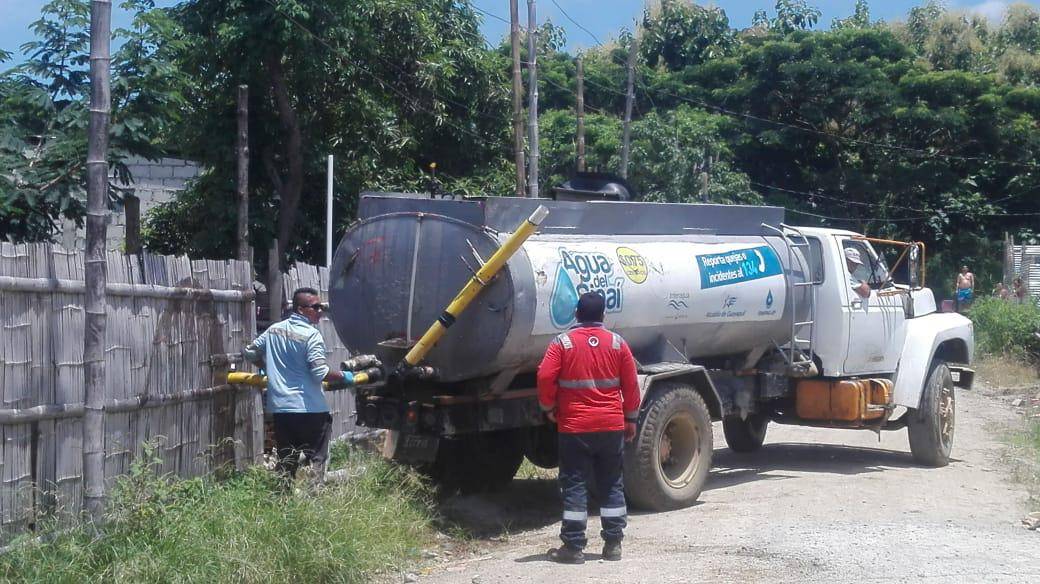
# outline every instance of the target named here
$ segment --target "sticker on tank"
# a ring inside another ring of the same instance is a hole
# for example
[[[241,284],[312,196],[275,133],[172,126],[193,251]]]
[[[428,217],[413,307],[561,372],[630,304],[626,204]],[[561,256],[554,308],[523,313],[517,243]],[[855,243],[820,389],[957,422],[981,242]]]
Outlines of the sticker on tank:
[[[575,319],[574,310],[579,296],[588,292],[598,293],[605,297],[606,314],[619,313],[623,308],[625,278],[619,275],[611,258],[601,252],[584,252],[559,248],[560,261],[553,290],[550,299],[550,313],[553,324],[558,328],[563,328],[573,323]]]
[[[697,255],[696,259],[699,267],[701,288],[706,289],[745,282],[783,274],[780,262],[774,251],[768,246],[759,246],[754,248],[728,251],[720,253]]]
[[[580,241],[530,239],[523,247],[530,261],[536,290],[536,310],[532,334],[554,334],[574,324],[574,311],[579,294],[592,291],[602,294],[606,301],[606,324],[621,330],[661,326],[694,326],[700,323],[751,321],[773,321],[782,318],[786,288],[778,257],[771,248],[750,242],[703,243],[699,242]]]

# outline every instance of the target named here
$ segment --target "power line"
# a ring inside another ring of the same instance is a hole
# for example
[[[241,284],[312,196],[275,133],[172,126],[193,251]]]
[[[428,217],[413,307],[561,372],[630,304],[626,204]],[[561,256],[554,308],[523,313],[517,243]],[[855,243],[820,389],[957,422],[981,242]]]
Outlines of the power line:
[[[920,213],[932,213],[932,211],[921,209],[896,205],[892,205],[881,203],[873,203],[854,201],[839,197],[826,195],[815,191],[799,191],[756,182],[754,181],[748,181],[753,185],[761,188],[765,188],[792,194],[804,195],[839,202],[845,204],[875,208],[886,208],[904,210]]]
[[[466,5],[473,9],[490,17],[511,26],[511,22],[507,19],[483,9],[470,2],[467,2]]]
[[[923,217],[884,218],[878,217],[849,218],[847,217],[837,217],[808,212],[790,208],[784,211],[807,216],[834,221],[859,222],[875,221],[886,222],[909,222],[920,221],[927,218]]]
[[[925,214],[911,217],[882,218],[878,217],[864,218],[846,218],[834,217],[793,209],[788,209],[789,211],[802,214],[826,219],[850,221],[914,221],[927,219],[934,216],[937,211],[894,205],[887,205],[883,203],[868,203],[849,200],[816,192],[799,191],[756,182],[748,181],[754,186],[795,194],[826,199],[847,204],[858,205],[873,208],[887,208],[911,211]],[[970,215],[976,217],[1027,217],[1040,216],[1040,212],[1018,213],[976,213],[943,211],[949,215]]]
[[[571,22],[580,29],[589,35],[595,42],[597,46],[602,46],[603,44],[601,40],[593,33],[569,15],[569,13],[555,0],[551,0],[558,10]]]

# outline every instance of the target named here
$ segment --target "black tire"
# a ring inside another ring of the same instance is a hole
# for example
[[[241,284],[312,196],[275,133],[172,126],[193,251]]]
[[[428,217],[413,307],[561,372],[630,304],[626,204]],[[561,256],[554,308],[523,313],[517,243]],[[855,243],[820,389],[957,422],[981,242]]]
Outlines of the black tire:
[[[523,461],[524,455],[524,437],[516,431],[499,431],[465,435],[458,438],[443,440],[440,445],[436,459],[429,469],[429,474],[440,486],[442,490],[449,493],[458,492],[465,494],[500,491],[509,485]]]
[[[934,467],[946,466],[949,462],[952,448],[955,420],[955,397],[953,381],[950,371],[945,362],[937,360],[933,363],[922,393],[920,407],[909,412],[908,427],[909,441],[912,454],[915,460],[922,465]]]
[[[627,496],[636,507],[657,511],[676,509],[694,504],[702,490],[711,467],[713,449],[711,416],[703,398],[690,386],[683,383],[666,381],[655,385],[641,411],[638,433],[634,441],[626,447],[624,457],[624,481]]]
[[[723,419],[723,429],[727,444],[732,451],[739,453],[750,453],[756,451],[763,445],[767,430],[769,421],[768,417],[760,414],[755,414],[742,419],[738,416],[727,417]]]

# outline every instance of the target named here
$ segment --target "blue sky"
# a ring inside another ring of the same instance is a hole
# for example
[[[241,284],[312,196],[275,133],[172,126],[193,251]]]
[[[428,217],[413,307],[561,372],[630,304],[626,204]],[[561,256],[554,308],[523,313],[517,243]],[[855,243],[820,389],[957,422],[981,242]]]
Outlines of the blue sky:
[[[622,27],[631,28],[642,13],[644,2],[637,0],[555,0],[565,11],[604,42],[615,36]],[[40,7],[46,3],[42,0],[0,0],[0,48],[18,54],[21,45],[33,38],[27,27],[38,17]],[[591,36],[574,26],[551,0],[537,0],[539,22],[549,19],[567,30],[568,48],[575,50],[595,45]],[[718,5],[725,10],[733,26],[740,27],[748,26],[755,11],[762,8],[772,13],[774,0],[718,0],[699,3]],[[902,19],[910,8],[924,1],[873,0],[870,4],[873,17],[889,21]],[[1002,0],[949,0],[948,6],[980,12],[997,21],[1008,3]],[[822,11],[821,26],[827,26],[833,18],[848,16],[853,10],[856,0],[809,0]],[[473,0],[475,7],[508,20],[509,10],[508,0]],[[482,28],[486,36],[495,44],[508,30],[508,25],[485,14],[485,21]],[[113,15],[114,26],[126,26],[129,17],[119,9],[116,0]],[[169,0],[157,0],[158,6],[169,6],[178,2]],[[522,20],[526,21],[526,0],[521,0]],[[1040,4],[1040,0],[1030,0],[1034,4]]]

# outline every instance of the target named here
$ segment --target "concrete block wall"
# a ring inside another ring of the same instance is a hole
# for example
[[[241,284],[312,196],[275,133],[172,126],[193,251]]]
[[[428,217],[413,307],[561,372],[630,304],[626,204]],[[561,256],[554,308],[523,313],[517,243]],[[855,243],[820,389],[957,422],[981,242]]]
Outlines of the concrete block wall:
[[[149,210],[160,204],[172,200],[176,193],[185,189],[188,181],[197,177],[201,171],[199,164],[193,161],[174,158],[162,158],[156,161],[151,161],[143,158],[131,157],[125,161],[132,177],[132,183],[129,187],[134,195],[140,199],[140,208],[142,221]],[[126,219],[123,210],[119,208],[113,210],[110,216],[107,234],[107,249],[112,250],[121,250],[124,244]],[[65,222],[60,240],[65,247],[72,249],[85,249],[85,228],[78,229],[70,222]]]

